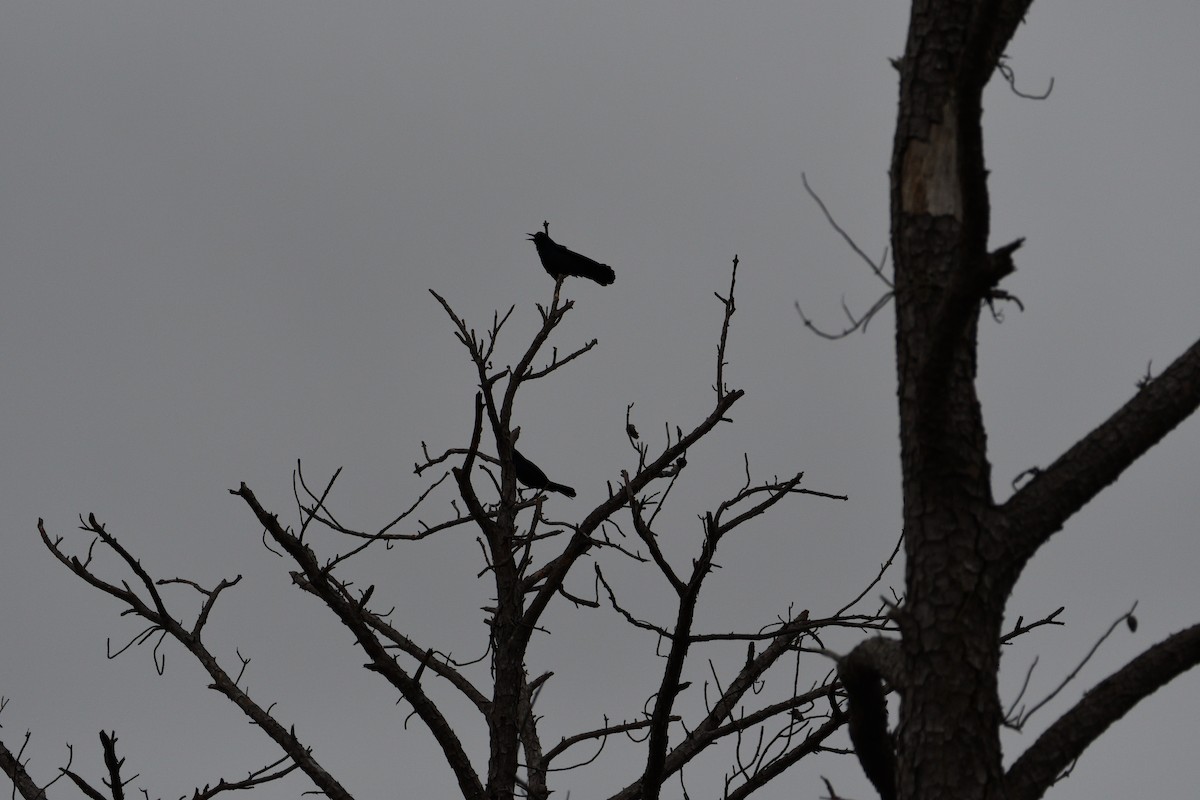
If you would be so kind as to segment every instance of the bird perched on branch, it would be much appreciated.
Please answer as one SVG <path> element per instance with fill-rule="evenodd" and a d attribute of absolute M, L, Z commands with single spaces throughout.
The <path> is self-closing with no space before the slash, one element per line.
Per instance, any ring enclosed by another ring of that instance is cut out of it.
<path fill-rule="evenodd" d="M 553 241 L 548 234 L 548 223 L 544 223 L 546 231 L 528 235 L 534 243 L 544 269 L 557 280 L 564 276 L 573 276 L 587 278 L 603 285 L 609 285 L 615 281 L 615 273 L 609 265 L 602 264 L 575 252 Z"/>
<path fill-rule="evenodd" d="M 576 491 L 571 487 L 550 481 L 546 474 L 536 465 L 530 461 L 514 448 L 513 453 L 513 460 L 516 478 L 520 483 L 529 488 L 557 492 L 569 497 L 576 497 Z"/>

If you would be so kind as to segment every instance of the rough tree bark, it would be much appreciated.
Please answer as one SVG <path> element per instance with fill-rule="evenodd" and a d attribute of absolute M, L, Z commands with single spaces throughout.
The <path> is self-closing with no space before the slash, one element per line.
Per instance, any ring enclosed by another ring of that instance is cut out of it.
<path fill-rule="evenodd" d="M 977 325 L 982 305 L 1007 296 L 997 285 L 1014 270 L 1013 255 L 1021 240 L 989 252 L 989 203 L 981 124 L 983 90 L 1032 0 L 914 0 L 900 76 L 900 103 L 891 168 L 891 235 L 895 266 L 896 331 L 907 593 L 895 616 L 902 634 L 889 657 L 878 639 L 843 663 L 843 682 L 867 687 L 851 694 L 851 706 L 878 707 L 878 678 L 885 677 L 901 697 L 899 726 L 881 756 L 856 741 L 864 766 L 885 799 L 1039 798 L 1076 756 L 1135 703 L 1200 660 L 1200 625 L 1168 638 L 1091 691 L 1005 772 L 999 747 L 1003 712 L 996 688 L 1005 602 L 1029 557 L 1065 522 L 1200 404 L 1200 342 L 1194 345 L 1161 375 L 1147 382 L 1133 399 L 1000 506 L 993 502 L 985 426 L 975 388 Z"/>

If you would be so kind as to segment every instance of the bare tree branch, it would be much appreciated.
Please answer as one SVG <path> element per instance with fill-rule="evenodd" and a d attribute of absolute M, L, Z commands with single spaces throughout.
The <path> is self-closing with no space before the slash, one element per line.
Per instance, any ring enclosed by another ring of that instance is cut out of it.
<path fill-rule="evenodd" d="M 1015 73 L 1012 67 L 1007 61 L 1005 57 L 1001 57 L 997 65 L 997 70 L 1008 84 L 1014 95 L 1024 99 L 1035 100 L 1039 101 L 1048 99 L 1053 90 L 1055 81 L 1052 76 L 1049 80 L 1048 85 L 1045 91 L 1037 94 L 1024 92 L 1018 89 L 1016 85 L 1016 78 Z"/>
<path fill-rule="evenodd" d="M 490 707 L 490 701 L 458 670 L 454 668 L 445 656 L 434 658 L 438 653 L 422 647 L 396 629 L 379 615 L 363 608 L 362 613 L 364 621 L 394 647 L 412 657 L 431 672 L 445 679 L 458 690 L 482 713 L 486 715 Z M 303 573 L 293 573 L 293 580 L 299 587 L 315 596 L 319 596 L 312 584 Z M 419 680 L 419 675 L 413 674 L 414 680 Z"/>
<path fill-rule="evenodd" d="M 153 598 L 153 607 L 145 603 L 126 585 L 120 587 L 102 580 L 89 570 L 87 563 L 66 555 L 60 548 L 61 538 L 52 541 L 46 532 L 43 521 L 39 520 L 38 529 L 45 545 L 57 559 L 87 583 L 125 603 L 133 612 L 147 620 L 180 643 L 193 655 L 213 680 L 211 688 L 227 697 L 272 739 L 326 795 L 335 800 L 351 800 L 351 796 L 313 757 L 309 748 L 300 742 L 292 730 L 285 729 L 268 711 L 254 702 L 222 668 L 198 637 L 168 614 L 150 576 L 134 558 L 90 515 L 84 528 L 117 553 L 131 570 L 140 577 Z"/>
<path fill-rule="evenodd" d="M 725 795 L 726 800 L 743 800 L 762 787 L 806 756 L 819 751 L 823 743 L 844 724 L 842 720 L 831 719 L 809 734 L 799 746 L 792 749 L 759 770 L 742 785 Z"/>
<path fill-rule="evenodd" d="M 571 747 L 582 742 L 598 739 L 602 739 L 615 734 L 645 729 L 651 724 L 651 720 L 646 719 L 632 722 L 626 722 L 614 725 L 606 725 L 600 728 L 582 732 L 569 737 L 564 738 L 546 754 L 546 762 L 550 762 Z M 674 717 L 672 721 L 679 722 L 681 717 Z"/>
<path fill-rule="evenodd" d="M 878 263 L 874 262 L 859 246 L 854 240 L 837 222 L 821 198 L 809 185 L 806 174 L 801 172 L 802 184 L 805 190 L 818 206 L 829 224 L 843 239 L 852 250 L 862 259 L 881 282 L 890 290 L 894 288 L 892 281 L 884 273 L 882 260 Z"/>
<path fill-rule="evenodd" d="M 1137 605 L 1136 601 L 1130 610 L 1116 619 L 1092 646 L 1076 667 L 1067 674 L 1057 687 L 1026 711 L 1022 712 L 1019 717 L 1011 722 L 1011 727 L 1020 730 L 1036 712 L 1047 704 L 1063 690 L 1070 682 L 1076 678 L 1081 670 L 1091 659 L 1101 646 L 1121 623 L 1127 623 L 1134 618 L 1133 613 Z"/>
<path fill-rule="evenodd" d="M 739 261 L 735 253 L 732 263 L 730 286 L 726 298 L 714 293 L 725 309 L 718 347 L 716 378 L 714 388 L 719 399 L 726 393 L 727 389 L 724 382 L 724 369 L 727 365 L 726 356 L 726 347 L 730 322 L 732 316 L 736 309 L 734 297 L 734 292 L 736 284 L 737 269 Z"/>
<path fill-rule="evenodd" d="M 281 779 L 298 768 L 297 764 L 293 762 L 279 769 L 274 769 L 290 760 L 285 757 L 249 773 L 243 780 L 231 781 L 222 778 L 214 785 L 207 785 L 195 791 L 192 800 L 205 800 L 227 791 L 239 791 L 249 789 Z"/>
<path fill-rule="evenodd" d="M 1018 568 L 1073 515 L 1200 406 L 1200 344 L 1199 340 L 1117 411 L 1016 492 L 1000 509 L 1012 538 Z"/>
<path fill-rule="evenodd" d="M 565 578 L 572 565 L 595 544 L 590 535 L 606 519 L 625 505 L 627 496 L 624 491 L 611 496 L 592 511 L 579 526 L 564 551 L 541 571 L 541 586 L 525 612 L 526 629 L 532 629 L 551 598 Z M 728 411 L 745 393 L 740 390 L 733 390 L 720 399 L 711 413 L 687 435 L 665 450 L 655 461 L 629 480 L 629 490 L 635 493 L 639 492 L 673 463 L 723 419 Z"/>
<path fill-rule="evenodd" d="M 725 724 L 736 705 L 762 675 L 791 649 L 797 637 L 803 632 L 804 620 L 796 620 L 781 628 L 772 642 L 747 663 L 702 720 L 688 732 L 688 736 L 671 750 L 664 760 L 662 772 L 663 779 L 675 774 L 717 740 L 738 730 L 741 726 Z M 639 779 L 611 796 L 610 800 L 632 800 L 643 797 L 643 780 Z M 797 705 L 828 695 L 829 687 L 822 687 L 795 698 Z"/>
<path fill-rule="evenodd" d="M 805 190 L 818 206 L 829 224 L 844 240 L 847 244 L 868 266 L 887 289 L 863 315 L 857 316 L 850 310 L 843 297 L 841 307 L 850 324 L 838 333 L 832 333 L 819 327 L 803 311 L 798 300 L 793 304 L 804 325 L 817 336 L 829 340 L 839 340 L 858 330 L 865 332 L 875 315 L 884 308 L 894 295 L 894 284 L 885 274 L 883 265 L 886 260 L 886 250 L 879 263 L 874 262 L 838 223 L 821 198 L 809 185 L 806 175 L 802 172 L 801 177 Z"/>
<path fill-rule="evenodd" d="M 46 800 L 46 795 L 43 789 L 37 785 L 17 756 L 12 753 L 3 742 L 0 742 L 0 771 L 4 772 L 12 782 L 14 787 L 14 792 L 19 793 L 24 800 Z"/>
<path fill-rule="evenodd" d="M 484 789 L 454 730 L 417 681 L 400 667 L 377 638 L 363 616 L 363 610 L 345 588 L 333 581 L 328 571 L 322 568 L 312 550 L 279 524 L 278 519 L 263 508 L 251 490 L 244 483 L 230 493 L 243 499 L 275 542 L 297 562 L 317 595 L 355 635 L 357 643 L 371 659 L 367 668 L 379 673 L 400 691 L 428 727 L 440 746 L 466 800 L 484 800 Z M 268 717 L 270 724 L 278 724 Z"/>
<path fill-rule="evenodd" d="M 1090 744 L 1139 702 L 1176 677 L 1200 663 L 1200 625 L 1195 625 L 1171 636 L 1147 650 L 1089 691 L 1077 704 L 1054 723 L 1012 764 L 1005 777 L 1004 794 L 1010 800 L 1037 800 Z"/>

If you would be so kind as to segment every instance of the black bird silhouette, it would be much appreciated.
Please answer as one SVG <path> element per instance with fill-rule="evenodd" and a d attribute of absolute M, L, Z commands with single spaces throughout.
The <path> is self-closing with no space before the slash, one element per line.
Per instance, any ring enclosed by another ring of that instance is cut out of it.
<path fill-rule="evenodd" d="M 534 243 L 544 269 L 556 280 L 563 276 L 573 276 L 587 278 L 603 285 L 613 284 L 616 275 L 611 267 L 597 262 L 573 251 L 553 241 L 545 231 L 528 235 Z"/>
<path fill-rule="evenodd" d="M 557 492 L 569 497 L 576 497 L 576 491 L 571 487 L 550 481 L 546 474 L 536 465 L 530 461 L 514 448 L 513 453 L 513 460 L 516 478 L 520 483 L 529 488 Z"/>

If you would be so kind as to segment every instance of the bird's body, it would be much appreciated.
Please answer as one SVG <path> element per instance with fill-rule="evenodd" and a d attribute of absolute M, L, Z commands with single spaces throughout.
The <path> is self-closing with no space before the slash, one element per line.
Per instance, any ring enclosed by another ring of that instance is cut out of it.
<path fill-rule="evenodd" d="M 544 231 L 529 235 L 534 243 L 544 269 L 557 280 L 564 276 L 573 276 L 587 278 L 603 285 L 609 285 L 615 281 L 615 273 L 609 265 L 602 264 L 575 252 L 555 242 Z"/>
<path fill-rule="evenodd" d="M 569 497 L 576 497 L 576 491 L 571 487 L 550 481 L 546 474 L 536 465 L 527 459 L 514 448 L 513 453 L 513 463 L 517 480 L 526 487 L 538 490 L 557 492 Z"/>

